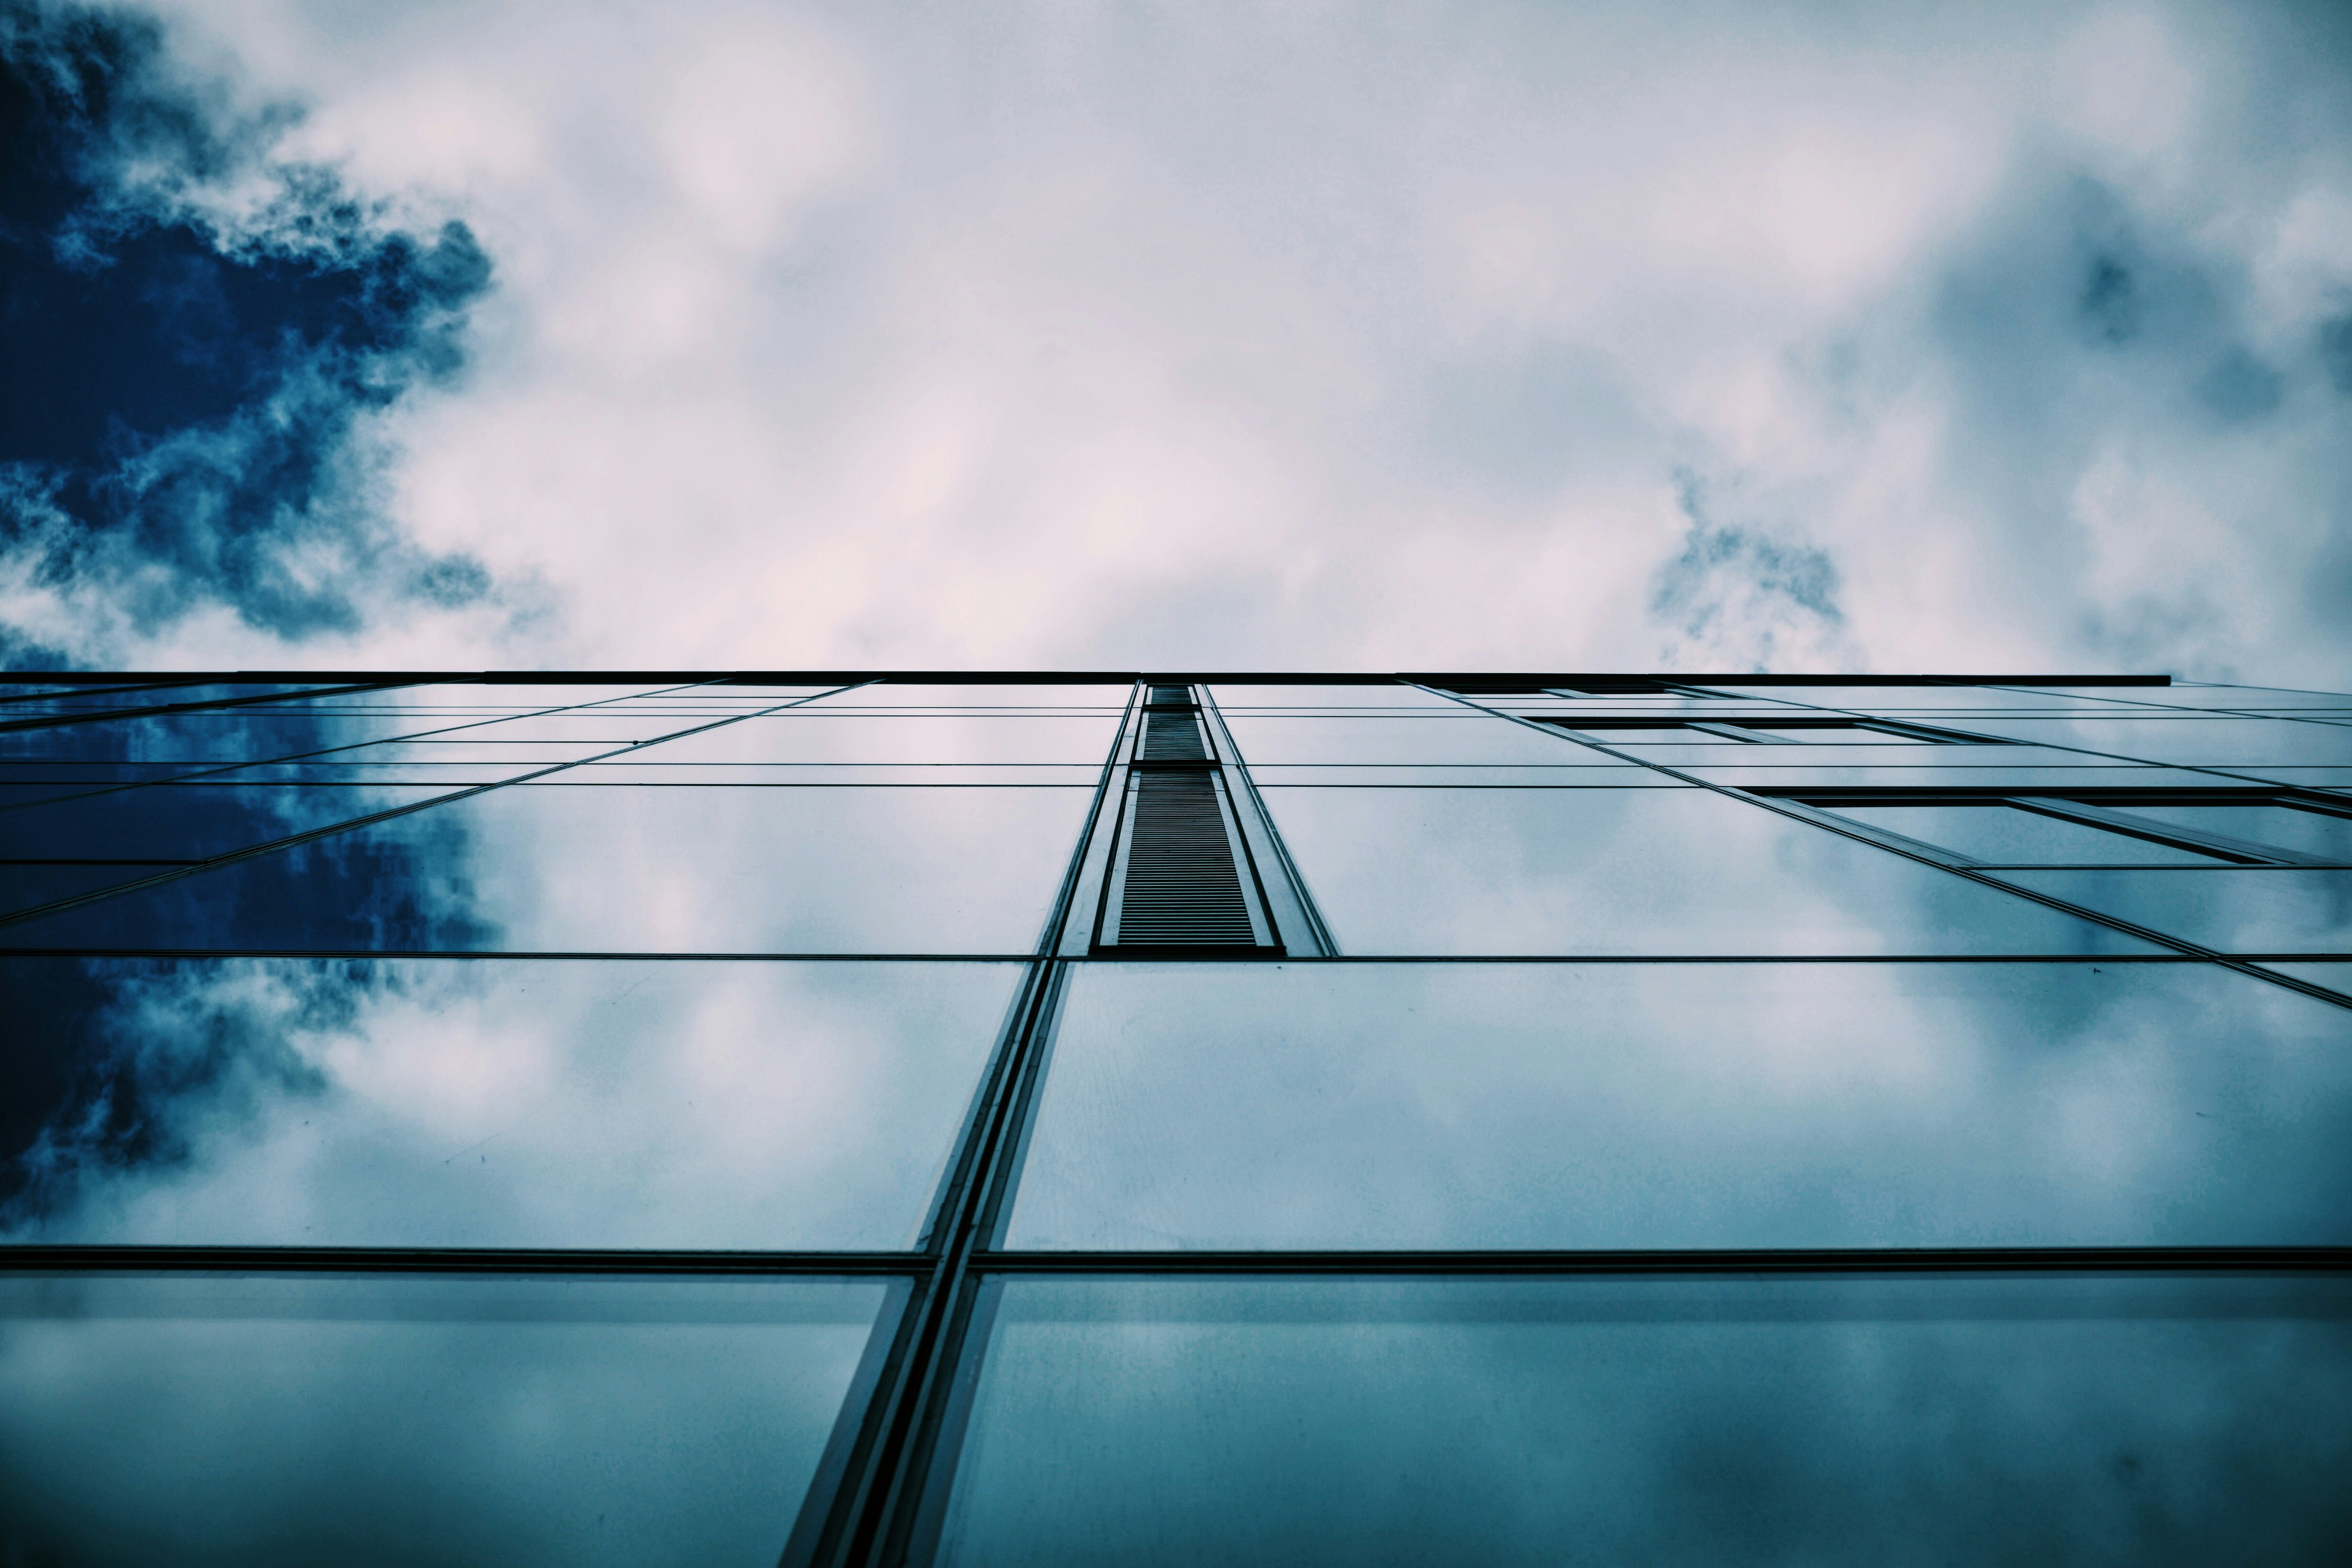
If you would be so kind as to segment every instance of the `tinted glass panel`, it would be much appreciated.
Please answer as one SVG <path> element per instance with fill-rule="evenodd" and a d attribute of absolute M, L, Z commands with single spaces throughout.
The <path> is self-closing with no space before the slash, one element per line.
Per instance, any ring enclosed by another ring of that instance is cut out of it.
<path fill-rule="evenodd" d="M 840 715 L 813 707 L 757 718 L 631 752 L 626 761 L 635 763 L 1090 763 L 1099 767 L 1110 749 L 1120 721 L 1117 710 L 1083 715 L 996 713 L 981 716 L 898 716 L 884 712 Z"/>
<path fill-rule="evenodd" d="M 1841 805 L 1829 808 L 1835 815 L 1954 851 L 1989 864 L 2226 865 L 2219 858 L 2064 819 L 2000 805 L 1890 806 Z"/>
<path fill-rule="evenodd" d="M 1083 788 L 759 790 L 701 788 L 532 789 L 509 786 L 11 929 L 13 941 L 32 945 L 405 951 L 1023 952 L 1034 948 L 1093 795 Z"/>
<path fill-rule="evenodd" d="M 2352 1012 L 2214 967 L 2174 964 L 1086 965 L 1069 993 L 1010 1232 L 1012 1246 L 1045 1248 L 1781 1247 L 2352 1242 Z"/>
<path fill-rule="evenodd" d="M 1937 710 L 1993 711 L 2028 710 L 2120 711 L 2128 705 L 2151 697 L 2161 700 L 2163 688 L 2116 688 L 2075 694 L 1986 686 L 1885 685 L 1856 686 L 1772 686 L 1763 687 L 1721 686 L 1717 689 L 1740 695 L 1828 708 L 1876 712 Z"/>
<path fill-rule="evenodd" d="M 2146 805 L 2136 804 L 2122 807 L 2128 815 L 2352 864 L 2352 816 L 2339 816 L 2279 805 Z"/>
<path fill-rule="evenodd" d="M 1898 744 L 1912 745 L 1937 743 L 1922 738 L 1870 729 L 1860 725 L 1775 728 L 1754 727 L 1756 733 L 1788 742 L 1821 744 Z"/>
<path fill-rule="evenodd" d="M 948 1563 L 1200 1562 L 1234 1564 L 1629 1563 L 1802 1564 L 2327 1562 L 2352 1533 L 2352 1507 L 2329 1478 L 2352 1466 L 2352 1305 L 2340 1280 L 2024 1278 L 1683 1281 L 1009 1280 L 1003 1288 L 942 1546 Z"/>
<path fill-rule="evenodd" d="M 201 859 L 434 797 L 438 792 L 428 786 L 363 787 L 167 784 L 123 790 L 0 810 L 0 858 L 147 858 Z"/>
<path fill-rule="evenodd" d="M 2201 685 L 2190 683 L 2126 693 L 2136 701 L 2168 707 L 2209 710 L 2231 709 L 2256 710 L 2335 710 L 2352 712 L 2352 695 L 2257 687 Z M 2063 692 L 2069 689 L 2050 689 Z"/>
<path fill-rule="evenodd" d="M 2134 940 L 1762 807 L 1699 790 L 1267 790 L 1265 796 L 1344 953 L 1900 953 L 2148 951 Z"/>
<path fill-rule="evenodd" d="M 904 1247 L 913 1243 L 1010 996 L 1014 973 L 1005 966 L 930 963 L 14 960 L 0 961 L 0 999 L 28 1049 L 0 1060 L 0 1238 L 15 1242 L 852 1249 Z"/>
<path fill-rule="evenodd" d="M 2226 952 L 2352 952 L 2352 871 L 2286 869 L 2150 869 L 2142 870 L 2005 871 L 1995 874 L 2001 879 L 2183 940 Z"/>
<path fill-rule="evenodd" d="M 71 1278 L 0 1277 L 0 1548 L 12 1562 L 88 1564 L 457 1563 L 773 1564 L 779 1555 L 888 1289 L 872 1281 L 528 1280 L 247 1276 Z"/>
<path fill-rule="evenodd" d="M 1314 710 L 1382 708 L 1442 712 L 1470 713 L 1471 710 L 1454 699 L 1393 681 L 1356 685 L 1336 684 L 1271 684 L 1216 683 L 1209 689 L 1217 707 L 1229 713 L 1263 710 Z"/>
<path fill-rule="evenodd" d="M 1507 763 L 1549 765 L 1606 764 L 1615 760 L 1575 744 L 1565 733 L 1556 736 L 1495 716 L 1456 707 L 1453 714 L 1357 718 L 1312 716 L 1262 716 L 1227 710 L 1223 716 L 1243 757 L 1252 764 L 1348 763 L 1428 764 Z"/>
<path fill-rule="evenodd" d="M 1682 724 L 1666 724 L 1634 726 L 1580 726 L 1569 721 L 1559 726 L 1567 732 L 1604 744 L 1702 744 L 1714 746 L 1751 743 L 1718 732 L 1695 730 Z"/>
<path fill-rule="evenodd" d="M 2230 769 L 2272 764 L 2352 765 L 2352 726 L 2286 719 L 2136 717 L 2113 719 L 2050 720 L 2023 718 L 1970 721 L 1969 728 L 2035 743 L 2074 746 L 2149 762 Z"/>

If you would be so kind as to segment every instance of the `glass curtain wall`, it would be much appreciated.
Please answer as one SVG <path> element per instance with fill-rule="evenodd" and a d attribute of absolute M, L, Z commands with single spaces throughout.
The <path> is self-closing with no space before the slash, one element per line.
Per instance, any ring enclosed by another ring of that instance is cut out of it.
<path fill-rule="evenodd" d="M 2340 1561 L 2351 1537 L 2352 1294 L 2352 696 L 2138 680 L 1190 677 L 56 678 L 0 688 L 0 1562 L 804 1563 Z"/>

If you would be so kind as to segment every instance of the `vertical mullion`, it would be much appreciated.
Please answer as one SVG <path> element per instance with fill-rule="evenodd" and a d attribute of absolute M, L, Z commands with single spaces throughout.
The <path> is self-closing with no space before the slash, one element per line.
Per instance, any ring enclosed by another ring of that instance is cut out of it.
<path fill-rule="evenodd" d="M 1245 760 L 1205 684 L 1198 689 L 1201 716 L 1229 781 L 1239 780 L 1239 795 L 1231 799 L 1250 873 L 1276 936 L 1287 951 L 1303 955 L 1337 956 L 1340 952 L 1283 838 L 1272 813 L 1255 783 Z M 1303 942 L 1293 943 L 1284 932 L 1292 925 L 1302 927 Z M 1260 861 L 1271 861 L 1275 876 L 1270 886 Z M 1279 890 L 1282 908 L 1277 913 L 1276 894 Z"/>
<path fill-rule="evenodd" d="M 981 1283 L 971 1268 L 972 1254 L 988 1240 L 1007 1207 L 1040 1079 L 1045 1050 L 1069 966 L 1057 955 L 1083 889 L 1087 865 L 1114 780 L 1124 789 L 1127 775 L 1119 764 L 1140 722 L 1143 688 L 1131 694 L 1000 1044 L 992 1055 L 978 1103 L 953 1149 L 948 1181 L 927 1243 L 933 1260 L 900 1319 L 841 1477 L 830 1497 L 809 1496 L 784 1554 L 785 1568 L 867 1568 L 901 1560 L 914 1534 L 930 1467 L 959 1388 L 968 1388 L 982 1347 L 973 1335 L 975 1293 Z"/>

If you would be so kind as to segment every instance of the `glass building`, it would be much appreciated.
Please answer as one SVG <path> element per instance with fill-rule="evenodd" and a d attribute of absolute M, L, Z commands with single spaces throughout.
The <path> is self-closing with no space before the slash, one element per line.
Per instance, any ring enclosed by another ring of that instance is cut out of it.
<path fill-rule="evenodd" d="M 2352 1540 L 2352 696 L 2126 678 L 756 674 L 17 678 L 1 689 L 0 1563 L 2343 1563 Z"/>

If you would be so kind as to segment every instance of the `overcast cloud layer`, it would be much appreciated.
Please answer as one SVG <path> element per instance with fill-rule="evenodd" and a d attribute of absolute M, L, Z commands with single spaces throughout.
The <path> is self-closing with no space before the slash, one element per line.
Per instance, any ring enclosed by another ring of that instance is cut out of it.
<path fill-rule="evenodd" d="M 145 304 L 151 362 L 8 353 L 72 405 L 116 416 L 42 446 L 31 393 L 7 402 L 0 614 L 12 662 L 383 665 L 2146 668 L 2341 687 L 2352 657 L 2352 23 L 2323 5 L 1790 5 L 836 6 L 167 1 L 153 10 L 8 9 L 12 73 L 49 83 L 47 207 L 9 171 L 10 317 L 52 272 Z M 170 136 L 94 119 L 54 66 L 104 47 L 138 55 L 135 86 Z M 137 268 L 164 253 L 247 313 L 204 339 Z M 214 401 L 152 411 L 153 370 L 210 363 Z"/>

